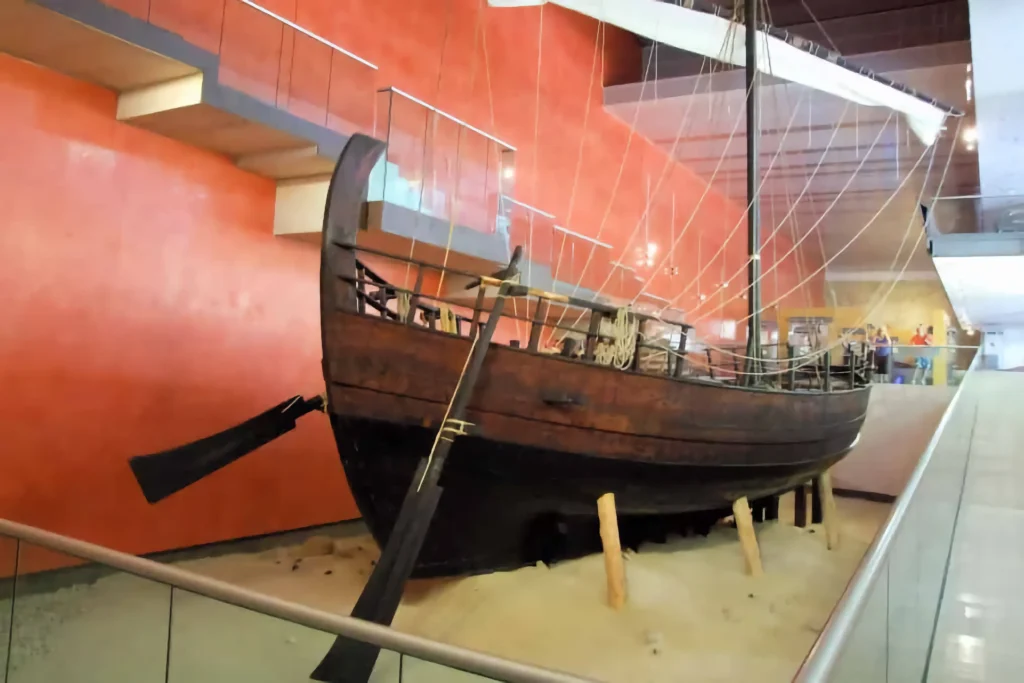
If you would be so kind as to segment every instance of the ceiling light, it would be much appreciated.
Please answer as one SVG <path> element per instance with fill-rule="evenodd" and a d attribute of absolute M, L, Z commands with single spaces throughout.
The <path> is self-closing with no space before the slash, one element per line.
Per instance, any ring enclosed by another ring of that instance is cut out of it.
<path fill-rule="evenodd" d="M 978 140 L 978 132 L 976 126 L 969 126 L 964 129 L 961 135 L 963 142 L 968 145 L 974 145 Z"/>
<path fill-rule="evenodd" d="M 506 179 L 513 179 L 515 176 L 515 168 L 511 166 L 507 166 L 502 169 L 502 177 Z"/>
<path fill-rule="evenodd" d="M 647 244 L 647 254 L 649 258 L 655 256 L 658 251 L 658 245 L 652 241 Z"/>

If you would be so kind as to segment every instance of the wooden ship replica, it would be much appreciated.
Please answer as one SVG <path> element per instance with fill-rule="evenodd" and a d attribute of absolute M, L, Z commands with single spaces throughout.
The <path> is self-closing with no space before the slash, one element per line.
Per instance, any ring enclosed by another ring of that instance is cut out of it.
<path fill-rule="evenodd" d="M 758 67 L 758 56 L 773 40 L 875 86 L 889 89 L 945 115 L 959 112 L 848 64 L 828 51 L 757 21 L 757 1 L 746 0 L 747 129 L 749 286 L 746 365 L 729 380 L 692 374 L 687 368 L 685 323 L 665 363 L 652 373 L 639 362 L 645 350 L 664 352 L 664 345 L 648 341 L 642 329 L 653 318 L 631 310 L 633 358 L 623 369 L 597 362 L 600 345 L 612 342 L 603 323 L 621 314 L 616 306 L 526 287 L 516 280 L 523 249 L 517 247 L 503 270 L 489 277 L 360 245 L 371 173 L 385 151 L 385 143 L 363 135 L 353 135 L 337 161 L 324 210 L 320 281 L 324 394 L 308 399 L 297 396 L 236 427 L 186 446 L 131 459 L 130 465 L 147 499 L 153 503 L 199 480 L 292 429 L 300 415 L 319 410 L 328 415 L 344 470 L 363 518 L 383 552 L 352 615 L 390 625 L 408 578 L 479 573 L 565 559 L 600 550 L 595 502 L 605 493 L 613 493 L 625 543 L 641 541 L 651 529 L 704 528 L 730 513 L 734 500 L 774 497 L 826 472 L 855 446 L 869 403 L 870 367 L 832 366 L 828 359 L 791 359 L 785 372 L 759 374 L 760 336 L 758 157 Z M 472 314 L 452 331 L 437 329 L 441 304 L 463 305 L 422 291 L 423 273 L 432 270 L 473 279 L 479 288 Z M 367 681 L 376 661 L 377 647 L 340 638 L 312 676 L 320 681 Z M 585 326 L 561 328 L 582 342 L 578 353 L 546 354 L 539 349 L 542 336 L 552 325 L 542 311 L 553 304 L 582 312 Z M 511 300 L 535 300 L 528 344 L 521 348 L 491 342 L 500 319 L 516 317 L 505 303 Z M 365 253 L 407 264 L 420 275 L 410 290 L 387 282 L 360 260 Z M 697 0 L 678 6 L 647 0 L 634 0 L 641 15 L 649 4 L 719 19 L 734 30 L 736 15 Z M 537 4 L 528 0 L 491 0 L 492 5 Z M 590 14 L 570 0 L 557 3 Z M 403 296 L 405 307 L 388 305 Z"/>

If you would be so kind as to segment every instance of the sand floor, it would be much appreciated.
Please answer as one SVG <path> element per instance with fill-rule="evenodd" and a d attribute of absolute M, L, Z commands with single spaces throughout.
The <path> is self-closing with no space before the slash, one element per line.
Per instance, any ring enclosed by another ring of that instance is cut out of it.
<path fill-rule="evenodd" d="M 746 576 L 735 530 L 723 524 L 705 538 L 677 539 L 627 555 L 628 605 L 618 613 L 606 607 L 603 559 L 599 555 L 554 565 L 460 579 L 419 581 L 410 585 L 394 623 L 395 629 L 599 680 L 627 683 L 674 681 L 715 682 L 745 679 L 768 683 L 789 681 L 813 642 L 888 511 L 889 505 L 839 498 L 843 534 L 840 549 L 828 552 L 820 526 L 800 530 L 784 522 L 757 526 L 766 576 L 757 580 Z M 28 593 L 16 601 L 8 683 L 50 683 L 57 680 L 105 683 L 162 681 L 169 661 L 170 680 L 191 683 L 244 681 L 248 683 L 304 681 L 334 637 L 179 591 L 171 598 L 169 588 L 123 574 L 47 593 Z M 376 545 L 366 536 L 311 540 L 302 546 L 182 562 L 179 566 L 263 592 L 341 614 L 350 611 L 377 554 Z M 375 683 L 465 681 L 482 679 L 390 653 L 382 656 L 374 676 Z M 0 682 L 10 603 L 0 595 Z M 791 501 L 783 500 L 783 520 L 792 519 Z"/>

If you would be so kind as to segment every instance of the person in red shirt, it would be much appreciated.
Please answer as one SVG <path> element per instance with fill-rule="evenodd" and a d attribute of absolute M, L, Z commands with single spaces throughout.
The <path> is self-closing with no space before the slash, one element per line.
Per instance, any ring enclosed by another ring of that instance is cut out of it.
<path fill-rule="evenodd" d="M 926 384 L 928 372 L 932 366 L 931 354 L 930 351 L 921 350 L 915 359 L 915 369 L 911 384 Z M 914 336 L 910 339 L 910 344 L 914 346 L 933 346 L 933 327 L 929 326 L 925 332 L 923 325 L 919 325 L 916 329 Z"/>
<path fill-rule="evenodd" d="M 916 346 L 925 345 L 926 341 L 923 332 L 923 325 L 918 325 L 915 330 L 914 334 L 911 338 L 908 344 Z"/>

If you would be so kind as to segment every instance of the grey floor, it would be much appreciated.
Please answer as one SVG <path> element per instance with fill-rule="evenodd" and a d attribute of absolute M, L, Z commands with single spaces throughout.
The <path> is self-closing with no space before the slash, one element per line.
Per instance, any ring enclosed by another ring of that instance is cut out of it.
<path fill-rule="evenodd" d="M 1024 452 L 1024 426 L 1019 402 L 1024 395 L 1024 373 L 980 371 L 966 382 L 964 390 L 934 449 L 934 453 L 892 545 L 890 555 L 844 650 L 829 683 L 1017 683 L 1024 680 Z"/>
<path fill-rule="evenodd" d="M 984 372 L 978 376 L 977 418 L 970 444 L 970 455 L 963 498 L 955 531 L 949 568 L 928 677 L 929 683 L 1024 682 L 1024 422 L 1021 402 L 1024 397 L 1024 373 Z"/>

